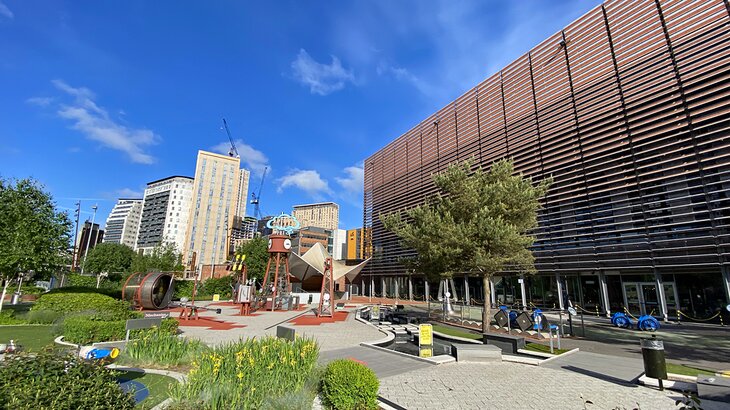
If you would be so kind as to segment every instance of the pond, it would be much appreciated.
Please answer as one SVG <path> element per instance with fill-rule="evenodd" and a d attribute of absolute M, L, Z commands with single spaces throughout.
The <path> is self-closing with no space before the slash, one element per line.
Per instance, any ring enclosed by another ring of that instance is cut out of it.
<path fill-rule="evenodd" d="M 418 342 L 418 338 L 411 334 L 397 334 L 394 340 L 387 345 L 381 346 L 387 349 L 415 356 L 424 357 L 429 357 L 443 355 L 451 355 L 451 347 L 450 343 L 434 338 L 432 346 L 423 346 L 419 347 Z"/>

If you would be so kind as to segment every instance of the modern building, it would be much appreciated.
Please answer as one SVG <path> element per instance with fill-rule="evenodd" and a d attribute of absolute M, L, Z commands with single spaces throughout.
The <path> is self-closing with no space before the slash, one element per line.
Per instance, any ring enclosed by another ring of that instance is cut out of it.
<path fill-rule="evenodd" d="M 368 230 L 361 228 L 346 230 L 346 249 L 345 258 L 348 262 L 365 260 L 371 257 L 371 252 L 367 245 L 371 245 L 372 241 L 368 239 Z"/>
<path fill-rule="evenodd" d="M 337 229 L 332 232 L 333 240 L 333 245 L 332 258 L 335 260 L 342 260 L 346 259 L 347 247 L 347 231 L 342 229 Z"/>
<path fill-rule="evenodd" d="M 120 198 L 107 219 L 105 226 L 105 234 L 103 240 L 104 243 L 116 243 L 123 244 L 131 248 L 135 247 L 142 210 L 142 199 L 126 199 Z"/>
<path fill-rule="evenodd" d="M 230 237 L 235 220 L 236 213 L 241 201 L 240 185 L 241 181 L 240 158 L 203 151 L 198 152 L 194 184 L 183 256 L 183 260 L 189 264 L 195 254 L 196 266 L 205 265 L 221 264 L 226 261 L 231 250 L 230 243 Z"/>
<path fill-rule="evenodd" d="M 292 252 L 302 256 L 305 253 L 314 246 L 314 244 L 319 243 L 327 250 L 328 254 L 332 255 L 333 245 L 333 235 L 332 231 L 318 227 L 307 226 L 300 229 L 291 234 Z"/>
<path fill-rule="evenodd" d="M 331 202 L 323 202 L 310 204 L 296 205 L 293 208 L 293 216 L 300 222 L 302 226 L 318 227 L 332 231 L 338 229 L 339 219 L 339 208 L 338 204 Z"/>
<path fill-rule="evenodd" d="M 241 218 L 241 222 L 246 216 L 246 211 L 248 200 L 248 194 L 250 175 L 250 171 L 244 169 L 240 169 L 239 180 L 239 185 L 235 215 Z"/>
<path fill-rule="evenodd" d="M 76 243 L 77 252 L 76 253 L 76 259 L 73 264 L 74 269 L 78 268 L 81 265 L 88 250 L 92 249 L 98 244 L 103 242 L 105 231 L 100 228 L 99 224 L 89 221 L 85 221 L 82 227 Z"/>
<path fill-rule="evenodd" d="M 192 201 L 193 183 L 193 178 L 182 176 L 172 176 L 148 183 L 145 190 L 135 249 L 148 253 L 158 246 L 166 244 L 173 244 L 178 251 L 183 251 L 185 242 L 185 235 L 188 227 L 190 210 Z"/>
<path fill-rule="evenodd" d="M 415 206 L 436 192 L 431 176 L 457 161 L 472 159 L 485 168 L 500 158 L 512 158 L 518 171 L 536 181 L 552 175 L 554 182 L 543 203 L 533 250 L 539 274 L 521 279 L 521 272 L 504 272 L 495 282 L 494 303 L 531 303 L 537 306 L 566 308 L 570 302 L 592 311 L 646 313 L 675 318 L 679 309 L 695 318 L 709 318 L 730 301 L 730 69 L 730 19 L 726 2 L 719 0 L 698 2 L 610 0 L 596 7 L 418 124 L 364 161 L 364 225 L 371 230 L 374 257 L 359 280 L 377 293 L 393 294 L 398 280 L 400 290 L 408 289 L 408 281 L 423 298 L 424 282 L 415 271 L 410 277 L 398 259 L 410 255 L 381 224 L 379 215 Z M 480 278 L 455 279 L 458 297 L 484 298 Z"/>

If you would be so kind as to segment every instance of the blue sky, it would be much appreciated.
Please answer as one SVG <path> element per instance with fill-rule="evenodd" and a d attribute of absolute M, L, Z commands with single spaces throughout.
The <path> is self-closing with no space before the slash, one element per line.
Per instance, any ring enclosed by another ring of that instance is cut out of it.
<path fill-rule="evenodd" d="M 251 185 L 258 188 L 262 169 L 269 166 L 261 201 L 263 213 L 289 212 L 292 205 L 326 200 L 340 203 L 340 228 L 347 229 L 362 226 L 362 163 L 369 155 L 596 5 L 596 1 L 312 1 L 82 1 L 0 0 L 0 175 L 5 178 L 34 176 L 53 194 L 59 207 L 70 209 L 81 198 L 85 218 L 89 218 L 94 202 L 99 206 L 97 220 L 104 221 L 118 197 L 140 197 L 147 182 L 173 175 L 193 176 L 197 149 L 228 151 L 220 118 L 226 117 L 246 168 L 253 170 Z"/>

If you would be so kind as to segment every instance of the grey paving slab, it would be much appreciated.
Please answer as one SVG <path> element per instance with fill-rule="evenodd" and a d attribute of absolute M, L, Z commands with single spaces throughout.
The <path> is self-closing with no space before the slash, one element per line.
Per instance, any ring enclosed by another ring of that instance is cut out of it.
<path fill-rule="evenodd" d="M 424 368 L 435 367 L 438 365 L 431 364 L 399 355 L 381 351 L 366 347 L 359 346 L 347 348 L 324 351 L 320 353 L 320 363 L 325 364 L 333 360 L 344 358 L 357 360 L 363 363 L 375 372 L 379 379 L 393 376 Z"/>
<path fill-rule="evenodd" d="M 643 361 L 632 358 L 620 357 L 580 351 L 566 356 L 559 357 L 543 365 L 548 368 L 568 370 L 615 383 L 634 384 L 644 371 L 643 366 Z"/>

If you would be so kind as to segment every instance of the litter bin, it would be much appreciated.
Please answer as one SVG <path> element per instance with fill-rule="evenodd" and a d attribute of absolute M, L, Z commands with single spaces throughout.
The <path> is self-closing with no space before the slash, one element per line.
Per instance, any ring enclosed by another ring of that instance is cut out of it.
<path fill-rule="evenodd" d="M 642 354 L 644 365 L 645 373 L 647 377 L 658 379 L 660 390 L 663 390 L 663 385 L 662 380 L 666 380 L 668 378 L 667 374 L 665 356 L 663 341 L 657 339 L 656 335 L 652 335 L 652 338 L 641 338 L 641 344 Z"/>
<path fill-rule="evenodd" d="M 18 293 L 16 292 L 12 294 L 11 299 L 11 305 L 15 305 L 19 304 L 21 297 L 22 296 Z"/>

